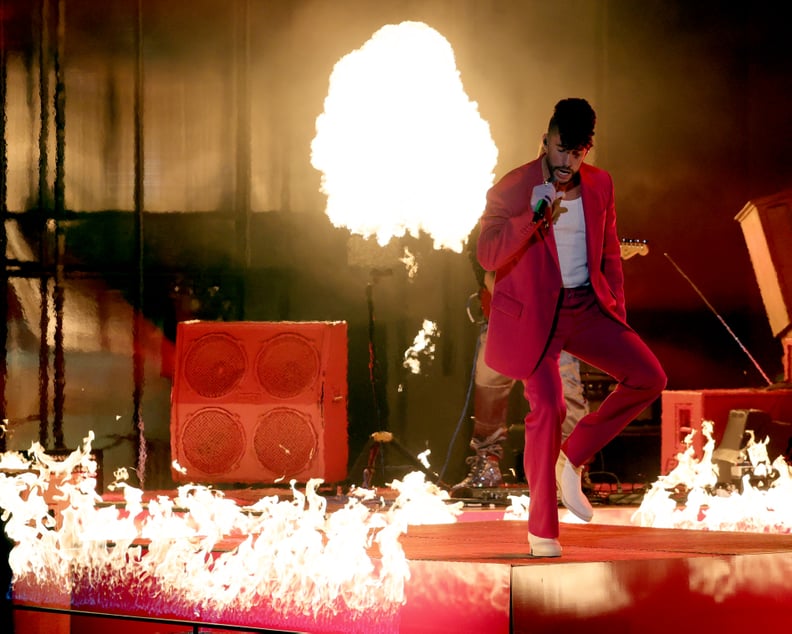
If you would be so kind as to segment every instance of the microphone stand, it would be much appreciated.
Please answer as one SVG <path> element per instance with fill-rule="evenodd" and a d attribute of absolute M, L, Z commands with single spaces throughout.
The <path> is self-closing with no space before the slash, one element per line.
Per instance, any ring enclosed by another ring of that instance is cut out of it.
<path fill-rule="evenodd" d="M 773 383 L 744 345 L 719 314 L 698 288 L 686 274 L 682 270 L 671 257 L 668 253 L 664 253 L 664 255 L 691 286 L 726 329 L 739 346 L 748 357 L 770 387 Z"/>
<path fill-rule="evenodd" d="M 380 383 L 380 369 L 376 355 L 375 324 L 376 323 L 373 292 L 375 284 L 383 277 L 393 275 L 392 269 L 381 269 L 375 268 L 370 271 L 370 280 L 366 286 L 366 292 L 368 315 L 368 337 L 369 359 L 369 377 L 377 424 L 379 429 L 384 431 L 386 428 L 383 424 L 382 408 L 380 402 L 380 394 L 378 390 Z"/>
<path fill-rule="evenodd" d="M 376 319 L 374 305 L 374 287 L 381 278 L 393 275 L 393 270 L 389 268 L 375 268 L 370 270 L 370 279 L 366 286 L 366 292 L 368 315 L 369 377 L 378 430 L 370 435 L 368 440 L 352 470 L 356 472 L 365 456 L 365 466 L 362 470 L 362 488 L 368 489 L 372 487 L 377 462 L 381 462 L 384 467 L 384 448 L 389 447 L 408 460 L 412 466 L 423 472 L 429 479 L 442 488 L 449 489 L 449 485 L 443 482 L 440 475 L 424 466 L 421 461 L 399 442 L 387 428 L 387 422 L 383 416 L 383 409 L 381 405 L 380 378 L 380 369 L 377 357 L 375 331 Z"/>

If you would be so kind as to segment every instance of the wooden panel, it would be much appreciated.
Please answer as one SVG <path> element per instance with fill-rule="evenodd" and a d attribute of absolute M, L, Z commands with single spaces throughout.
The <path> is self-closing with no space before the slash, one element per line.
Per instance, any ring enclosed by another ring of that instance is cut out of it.
<path fill-rule="evenodd" d="M 792 250 L 789 246 L 792 239 L 792 188 L 771 196 L 757 199 L 746 204 L 736 217 L 741 226 L 773 334 L 778 336 L 788 331 L 792 322 Z"/>

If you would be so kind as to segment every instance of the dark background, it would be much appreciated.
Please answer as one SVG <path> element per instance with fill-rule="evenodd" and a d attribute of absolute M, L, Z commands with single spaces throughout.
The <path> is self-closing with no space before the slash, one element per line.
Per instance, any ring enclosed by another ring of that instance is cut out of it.
<path fill-rule="evenodd" d="M 792 97 L 788 35 L 771 2 L 576 0 L 560 3 L 497 0 L 155 1 L 3 1 L 0 5 L 6 75 L 5 130 L 6 224 L 22 241 L 9 240 L 8 257 L 19 258 L 22 243 L 30 248 L 29 260 L 50 271 L 53 231 L 45 219 L 57 217 L 67 271 L 64 430 L 72 447 L 92 428 L 109 466 L 134 464 L 136 415 L 145 419 L 151 486 L 168 485 L 168 417 L 173 339 L 177 319 L 276 321 L 343 320 L 349 323 L 349 410 L 350 462 L 358 455 L 370 433 L 388 426 L 413 453 L 430 448 L 432 465 L 450 481 L 462 475 L 470 426 L 465 406 L 477 331 L 464 312 L 476 284 L 466 255 L 435 250 L 425 236 L 400 240 L 418 256 L 419 274 L 411 280 L 389 250 L 371 246 L 362 260 L 347 230 L 333 227 L 325 216 L 319 173 L 310 166 L 310 145 L 334 64 L 386 24 L 422 20 L 444 35 L 454 48 L 462 82 L 489 126 L 499 151 L 496 178 L 533 157 L 555 101 L 568 96 L 586 96 L 599 113 L 593 161 L 614 175 L 621 236 L 649 241 L 649 255 L 625 261 L 629 320 L 657 352 L 669 376 L 669 390 L 762 387 L 767 383 L 719 320 L 721 316 L 774 382 L 782 372 L 781 345 L 773 335 L 736 215 L 748 202 L 792 187 Z M 29 307 L 40 299 L 13 270 L 6 305 L 9 328 L 4 406 L 13 425 L 8 448 L 26 447 L 32 439 L 52 440 L 40 418 L 39 322 Z M 599 459 L 626 478 L 651 478 L 659 466 L 659 406 Z M 416 376 L 401 367 L 401 357 L 426 317 L 441 328 L 435 358 Z M 366 294 L 373 266 L 390 267 L 394 275 L 373 282 L 377 355 L 382 368 L 380 413 L 376 410 L 368 375 L 369 314 Z M 137 304 L 147 319 L 143 400 L 135 396 L 131 310 Z M 61 64 L 64 117 L 56 119 L 57 63 Z M 717 311 L 715 315 L 664 254 L 671 256 Z M 143 192 L 138 209 L 143 229 L 135 224 L 135 181 L 141 173 Z M 142 143 L 142 163 L 135 158 L 136 134 Z M 517 401 L 510 422 L 518 422 L 523 414 Z M 59 414 L 48 389 L 50 416 Z M 143 114 L 136 120 L 136 86 Z"/>

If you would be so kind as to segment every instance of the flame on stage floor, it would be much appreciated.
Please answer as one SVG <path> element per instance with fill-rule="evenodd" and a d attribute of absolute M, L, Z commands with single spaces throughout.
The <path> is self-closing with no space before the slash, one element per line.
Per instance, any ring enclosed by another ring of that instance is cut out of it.
<path fill-rule="evenodd" d="M 462 506 L 443 503 L 449 497 L 417 473 L 394 485 L 400 495 L 389 508 L 373 491 L 354 490 L 339 509 L 329 514 L 326 499 L 316 492 L 320 480 L 311 480 L 302 492 L 292 483 L 291 500 L 272 495 L 242 508 L 219 491 L 193 484 L 179 487 L 174 498 L 162 494 L 144 504 L 142 491 L 119 480 L 114 486 L 123 492 L 123 504 L 105 504 L 95 490 L 95 464 L 90 456 L 91 437 L 64 462 L 54 461 L 35 443 L 27 456 L 12 452 L 0 455 L 0 504 L 8 536 L 15 544 L 9 559 L 14 574 L 14 600 L 43 605 L 52 604 L 54 588 L 70 606 L 228 624 L 264 624 L 273 627 L 336 631 L 342 623 L 344 631 L 381 632 L 394 631 L 410 571 L 398 537 L 424 517 L 454 522 Z"/>
<path fill-rule="evenodd" d="M 752 435 L 742 451 L 746 471 L 739 484 L 719 482 L 718 466 L 713 461 L 714 441 L 712 436 L 713 422 L 703 420 L 701 432 L 706 439 L 702 457 L 696 458 L 693 441 L 695 430 L 683 440 L 686 448 L 676 456 L 678 465 L 668 474 L 661 476 L 649 489 L 631 519 L 631 524 L 645 527 L 792 534 L 792 470 L 781 455 L 771 462 L 767 452 L 768 439 L 758 443 Z M 528 520 L 529 495 L 509 496 L 511 503 L 504 515 L 505 520 Z M 571 513 L 563 512 L 560 520 L 565 523 L 581 523 Z"/>
<path fill-rule="evenodd" d="M 634 523 L 646 527 L 749 532 L 792 533 L 792 472 L 783 457 L 779 455 L 771 464 L 767 451 L 768 438 L 758 443 L 751 437 L 743 451 L 746 459 L 746 472 L 741 478 L 738 486 L 725 486 L 718 482 L 718 470 L 713 460 L 714 442 L 712 435 L 713 422 L 703 420 L 701 432 L 706 439 L 701 458 L 696 459 L 693 444 L 693 432 L 685 439 L 686 449 L 677 456 L 678 465 L 668 474 L 659 477 L 646 494 L 633 517 Z"/>

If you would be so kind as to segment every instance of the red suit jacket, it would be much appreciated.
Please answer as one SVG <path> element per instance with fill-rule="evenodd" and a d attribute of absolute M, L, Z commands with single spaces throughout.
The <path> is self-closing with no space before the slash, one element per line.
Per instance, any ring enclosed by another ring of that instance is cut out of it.
<path fill-rule="evenodd" d="M 562 280 L 552 223 L 547 230 L 541 222 L 534 224 L 530 201 L 533 187 L 543 182 L 541 157 L 508 173 L 489 190 L 477 246 L 477 256 L 484 269 L 496 271 L 485 357 L 486 363 L 495 370 L 517 379 L 524 379 L 530 376 L 540 361 L 551 334 L 562 287 Z M 591 284 L 599 304 L 606 314 L 625 323 L 624 282 L 616 222 L 613 183 L 609 173 L 583 162 L 580 169 L 581 191 L 585 220 L 588 263 Z"/>

